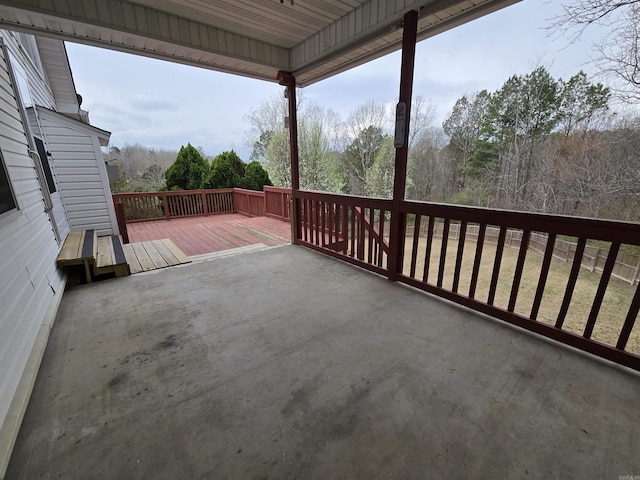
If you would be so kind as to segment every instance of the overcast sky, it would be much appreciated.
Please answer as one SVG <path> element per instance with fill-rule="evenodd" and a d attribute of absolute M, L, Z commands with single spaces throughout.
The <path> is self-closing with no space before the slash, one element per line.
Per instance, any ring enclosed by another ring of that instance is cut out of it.
<path fill-rule="evenodd" d="M 120 146 L 136 143 L 151 147 L 176 150 L 188 142 L 202 147 L 209 156 L 227 150 L 234 149 L 247 161 L 251 150 L 245 143 L 248 127 L 244 117 L 266 99 L 282 93 L 282 87 L 276 84 L 102 49 L 66 43 L 77 91 L 84 97 L 83 108 L 89 110 L 92 124 L 112 132 L 111 145 Z M 438 123 L 447 117 L 456 100 L 464 94 L 484 89 L 491 91 L 499 88 L 512 74 L 525 74 L 542 64 L 556 77 L 567 79 L 582 69 L 589 74 L 596 72 L 591 60 L 593 42 L 603 38 L 605 31 L 596 27 L 590 28 L 577 43 L 550 34 L 545 28 L 561 10 L 560 1 L 526 0 L 520 3 L 419 43 L 416 56 L 414 96 L 421 95 L 437 106 Z M 303 89 L 305 98 L 336 111 L 344 118 L 357 106 L 372 99 L 392 105 L 398 100 L 400 52 L 395 53 Z"/>

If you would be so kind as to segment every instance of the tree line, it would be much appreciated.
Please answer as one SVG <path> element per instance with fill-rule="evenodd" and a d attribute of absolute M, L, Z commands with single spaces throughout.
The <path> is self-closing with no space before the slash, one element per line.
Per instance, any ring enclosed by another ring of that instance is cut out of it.
<path fill-rule="evenodd" d="M 613 112 L 610 107 L 612 95 L 610 88 L 590 80 L 583 71 L 566 80 L 554 78 L 542 65 L 527 74 L 511 76 L 496 92 L 482 91 L 460 97 L 443 123 L 437 125 L 435 107 L 421 97 L 415 98 L 412 109 L 407 182 L 407 199 L 433 201 L 551 213 L 640 220 L 640 118 Z M 388 198 L 392 194 L 395 152 L 392 135 L 393 109 L 372 100 L 356 108 L 343 120 L 333 111 L 316 105 L 301 97 L 298 108 L 299 126 L 300 188 Z M 253 149 L 251 158 L 262 163 L 277 186 L 290 186 L 288 131 L 282 122 L 286 112 L 286 99 L 272 98 L 246 116 L 251 128 L 248 140 Z"/>
<path fill-rule="evenodd" d="M 107 163 L 118 167 L 120 179 L 111 183 L 112 193 L 174 190 L 210 189 L 215 188 L 243 188 L 262 191 L 264 185 L 272 185 L 267 173 L 257 161 L 246 163 L 232 150 L 223 152 L 214 157 L 207 157 L 201 147 L 194 147 L 189 143 L 177 152 L 168 150 L 159 150 L 138 145 L 126 145 L 122 148 L 113 146 L 103 155 Z"/>
<path fill-rule="evenodd" d="M 190 144 L 181 148 L 174 162 L 165 172 L 166 183 L 160 190 L 183 190 L 229 188 L 241 188 L 262 191 L 264 185 L 272 185 L 267 173 L 257 161 L 253 161 L 247 164 L 232 150 L 223 152 L 217 156 L 209 163 L 199 151 Z"/>

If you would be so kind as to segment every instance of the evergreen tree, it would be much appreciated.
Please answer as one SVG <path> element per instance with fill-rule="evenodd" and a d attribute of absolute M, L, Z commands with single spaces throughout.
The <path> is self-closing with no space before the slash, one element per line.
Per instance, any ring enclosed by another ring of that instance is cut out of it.
<path fill-rule="evenodd" d="M 265 185 L 269 186 L 273 185 L 266 170 L 256 161 L 252 161 L 245 167 L 245 174 L 241 181 L 241 187 L 247 189 L 259 191 L 262 191 Z"/>
<path fill-rule="evenodd" d="M 202 188 L 208 171 L 208 163 L 198 151 L 195 147 L 188 143 L 186 147 L 182 146 L 175 161 L 165 172 L 166 185 L 168 190 L 192 190 Z"/>
<path fill-rule="evenodd" d="M 213 159 L 209 175 L 205 183 L 205 187 L 211 189 L 240 187 L 241 177 L 237 172 L 237 163 L 235 169 L 229 156 L 224 152 Z"/>

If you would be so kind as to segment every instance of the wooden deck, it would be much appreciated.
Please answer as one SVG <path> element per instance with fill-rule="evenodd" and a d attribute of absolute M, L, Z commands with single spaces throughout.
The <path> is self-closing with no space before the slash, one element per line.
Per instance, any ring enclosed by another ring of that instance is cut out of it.
<path fill-rule="evenodd" d="M 131 243 L 124 245 L 124 252 L 131 271 L 133 274 L 191 262 L 191 259 L 187 256 L 169 239 L 162 239 L 135 243 Z"/>
<path fill-rule="evenodd" d="M 194 217 L 133 223 L 127 225 L 129 240 L 133 243 L 169 238 L 178 248 L 188 255 L 199 255 L 214 252 L 260 243 L 269 246 L 274 246 L 290 243 L 290 227 L 289 223 L 267 217 L 249 217 L 239 214 L 222 214 L 203 217 Z"/>

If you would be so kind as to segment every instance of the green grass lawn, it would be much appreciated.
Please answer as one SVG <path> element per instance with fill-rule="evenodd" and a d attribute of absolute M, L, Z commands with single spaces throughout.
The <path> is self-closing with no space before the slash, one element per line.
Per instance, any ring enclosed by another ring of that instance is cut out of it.
<path fill-rule="evenodd" d="M 595 326 L 592 338 L 601 342 L 615 346 L 636 288 L 623 281 L 611 278 Z M 564 324 L 564 329 L 581 335 L 584 330 L 601 276 L 583 268 L 580 272 Z M 549 324 L 555 323 L 564 295 L 572 263 L 567 263 L 554 259 L 551 263 L 550 270 L 537 320 Z M 515 308 L 515 312 L 529 317 L 542 265 L 543 255 L 528 250 Z M 505 247 L 502 260 L 494 305 L 506 309 L 509 300 L 519 249 Z M 475 298 L 481 301 L 487 300 L 495 255 L 496 245 L 484 244 L 478 283 Z M 466 241 L 464 251 L 458 292 L 464 295 L 468 295 L 476 245 L 476 241 Z M 447 250 L 443 287 L 450 290 L 452 286 L 457 248 L 458 244 L 457 240 L 449 240 Z M 435 285 L 439 266 L 441 239 L 434 237 L 431 253 L 428 282 Z M 419 241 L 416 269 L 416 277 L 421 280 L 424 265 L 426 238 Z M 640 325 L 636 324 L 626 350 L 640 355 Z M 408 236 L 405 251 L 404 274 L 409 276 L 413 238 Z"/>

